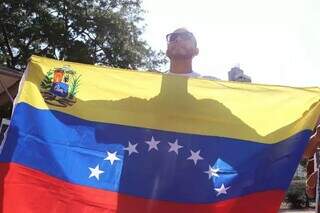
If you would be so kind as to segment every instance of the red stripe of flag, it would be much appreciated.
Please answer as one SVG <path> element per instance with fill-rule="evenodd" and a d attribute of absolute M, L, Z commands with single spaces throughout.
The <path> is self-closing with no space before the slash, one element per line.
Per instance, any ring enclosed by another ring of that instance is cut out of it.
<path fill-rule="evenodd" d="M 262 213 L 270 213 L 277 212 L 281 202 L 284 197 L 284 192 L 280 190 L 274 190 L 265 192 L 261 192 L 241 197 L 218 202 L 211 204 L 185 204 L 141 198 L 103 190 L 72 184 L 47 175 L 44 173 L 13 163 L 0 163 L 0 187 L 1 206 L 2 212 L 15 213 L 49 213 L 53 212 L 62 213 L 98 212 L 109 213 L 142 213 L 146 212 L 159 213 L 177 213 L 181 212 L 186 213 L 227 213 L 231 212 Z"/>

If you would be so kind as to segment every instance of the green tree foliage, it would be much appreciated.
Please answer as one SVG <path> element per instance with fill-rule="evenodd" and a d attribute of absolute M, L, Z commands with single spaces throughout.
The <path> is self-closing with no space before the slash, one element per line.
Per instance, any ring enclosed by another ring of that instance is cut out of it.
<path fill-rule="evenodd" d="M 17 69 L 24 69 L 28 58 L 33 54 L 64 60 L 93 64 L 99 64 L 124 68 L 157 70 L 166 61 L 162 52 L 157 52 L 151 49 L 141 37 L 144 29 L 142 16 L 144 12 L 141 8 L 141 0 L 2 0 L 0 4 L 0 63 L 9 67 Z"/>
<path fill-rule="evenodd" d="M 290 208 L 295 209 L 299 209 L 303 208 L 308 207 L 308 199 L 305 193 L 305 181 L 293 181 L 290 185 L 290 186 L 286 194 L 285 200 L 284 201 L 289 204 Z"/>

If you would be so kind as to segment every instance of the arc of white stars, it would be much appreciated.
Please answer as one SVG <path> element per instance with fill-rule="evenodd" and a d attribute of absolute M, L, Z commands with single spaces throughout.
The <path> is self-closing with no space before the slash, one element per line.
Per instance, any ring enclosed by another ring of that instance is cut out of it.
<path fill-rule="evenodd" d="M 199 150 L 195 152 L 191 150 L 190 149 L 191 155 L 188 159 L 187 157 L 188 160 L 193 160 L 194 164 L 196 165 L 198 160 L 203 160 L 203 159 L 200 155 L 200 150 Z"/>
<path fill-rule="evenodd" d="M 174 143 L 172 143 L 168 142 L 168 143 L 170 147 L 168 152 L 175 152 L 178 156 L 179 149 L 183 148 L 184 147 L 178 144 L 178 140 L 176 139 Z"/>
<path fill-rule="evenodd" d="M 146 142 L 149 146 L 148 151 L 151 151 L 153 149 L 158 150 L 158 149 L 157 145 L 161 142 L 160 141 L 156 141 L 152 135 L 152 137 L 150 141 L 145 141 L 145 144 Z"/>
<path fill-rule="evenodd" d="M 227 190 L 231 188 L 229 185 L 229 187 L 225 187 L 223 183 L 220 188 L 215 188 L 213 189 L 217 192 L 217 196 L 221 195 L 222 194 L 227 194 Z"/>
<path fill-rule="evenodd" d="M 207 173 L 209 177 L 210 180 L 213 176 L 218 177 L 219 177 L 218 171 L 219 172 L 220 171 L 219 168 L 216 168 L 216 169 L 212 167 L 209 165 L 209 169 L 203 173 Z"/>
<path fill-rule="evenodd" d="M 133 153 L 139 153 L 136 148 L 136 146 L 139 144 L 135 143 L 137 144 L 131 144 L 130 140 L 128 143 L 128 146 L 123 149 L 129 152 L 129 156 Z"/>
<path fill-rule="evenodd" d="M 111 165 L 113 165 L 114 161 L 120 160 L 121 159 L 116 156 L 117 152 L 112 152 L 114 153 L 107 152 L 107 157 L 103 160 L 107 160 L 110 161 Z"/>
<path fill-rule="evenodd" d="M 91 172 L 88 178 L 95 177 L 98 181 L 99 179 L 100 174 L 104 173 L 104 171 L 100 170 L 99 165 L 99 164 L 94 168 L 89 167 L 89 169 Z"/>

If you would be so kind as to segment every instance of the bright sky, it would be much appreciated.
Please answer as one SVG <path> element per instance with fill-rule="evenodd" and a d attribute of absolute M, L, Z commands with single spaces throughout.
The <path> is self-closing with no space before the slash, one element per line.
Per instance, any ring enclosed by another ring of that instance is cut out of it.
<path fill-rule="evenodd" d="M 145 21 L 147 25 L 145 33 L 145 38 L 154 49 L 166 51 L 165 35 L 180 27 L 185 27 L 194 33 L 197 39 L 200 53 L 194 60 L 193 69 L 203 75 L 211 75 L 227 81 L 227 73 L 233 65 L 240 64 L 241 69 L 257 83 L 276 84 L 295 86 L 320 86 L 320 0 L 143 0 L 144 9 L 147 10 Z"/>

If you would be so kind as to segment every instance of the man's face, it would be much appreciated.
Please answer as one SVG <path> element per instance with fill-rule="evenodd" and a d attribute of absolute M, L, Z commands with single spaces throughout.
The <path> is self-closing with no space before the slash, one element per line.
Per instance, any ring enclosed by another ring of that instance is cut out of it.
<path fill-rule="evenodd" d="M 196 55 L 197 55 L 199 50 L 196 46 L 196 42 L 194 37 L 193 34 L 184 29 L 177 29 L 172 33 L 167 35 L 167 49 L 166 54 L 171 60 L 174 59 L 191 59 Z"/>

